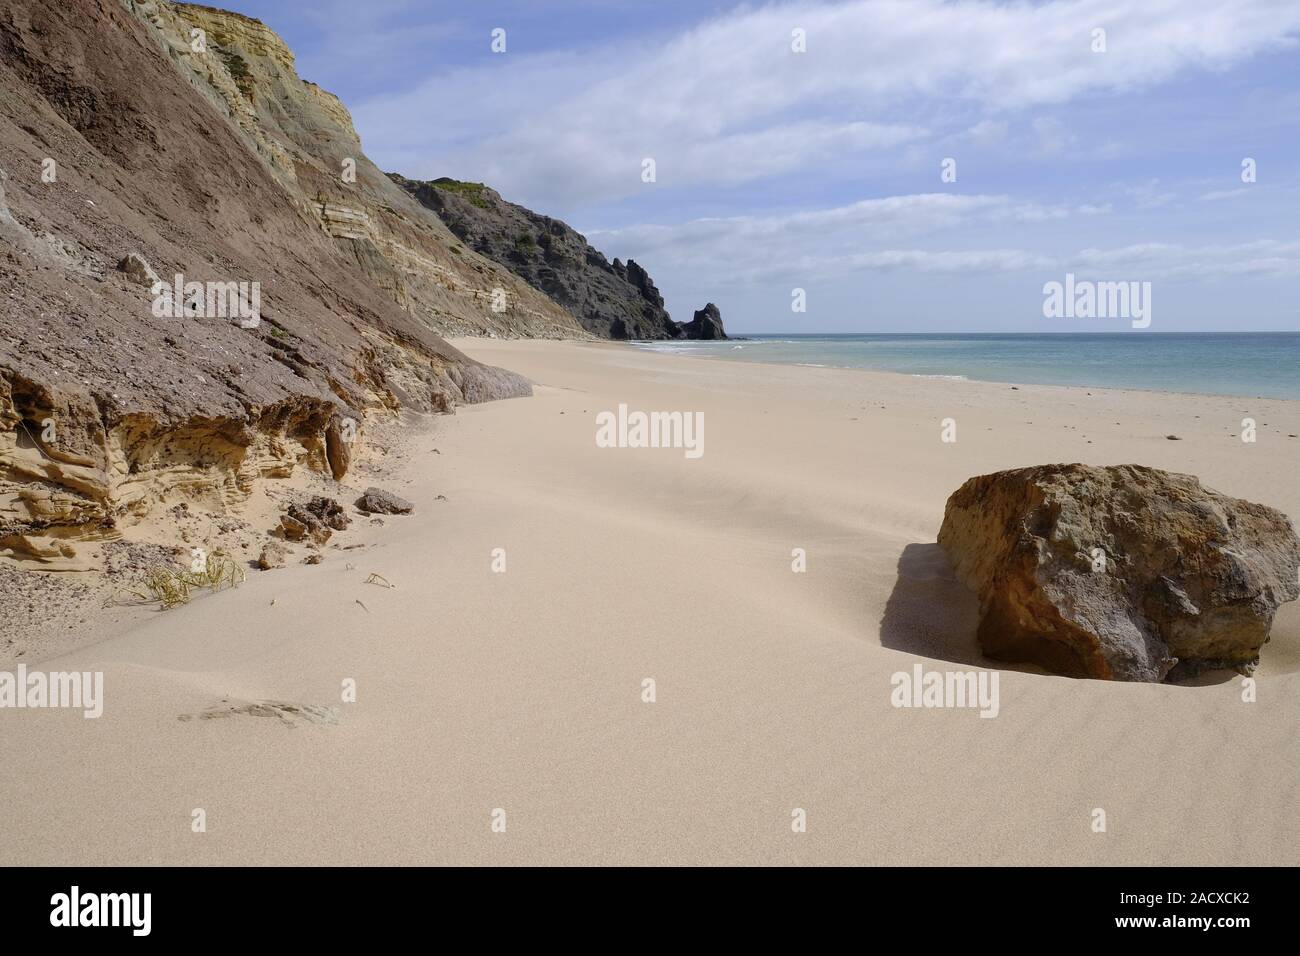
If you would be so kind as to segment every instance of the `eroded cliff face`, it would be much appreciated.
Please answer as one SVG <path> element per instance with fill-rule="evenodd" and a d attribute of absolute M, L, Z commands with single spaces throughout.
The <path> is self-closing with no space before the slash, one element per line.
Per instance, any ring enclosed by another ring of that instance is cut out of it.
<path fill-rule="evenodd" d="M 218 511 L 238 505 L 257 481 L 308 468 L 340 476 L 370 417 L 400 410 L 450 411 L 458 404 L 529 394 L 525 379 L 472 361 L 438 337 L 434 327 L 502 334 L 560 333 L 572 317 L 493 264 L 453 251 L 447 229 L 366 162 L 340 102 L 296 77 L 288 48 L 257 21 L 208 9 L 128 0 L 14 0 L 0 7 L 0 554 L 58 569 L 82 566 L 81 542 L 115 534 L 141 516 L 176 501 L 197 502 Z M 171 281 L 259 283 L 261 308 L 254 323 L 219 315 L 175 316 L 158 309 L 150 274 Z M 345 156 L 356 159 L 356 184 L 339 178 Z M 493 288 L 505 288 L 506 311 L 492 311 Z M 202 30 L 207 42 L 195 50 L 191 30 Z"/>
<path fill-rule="evenodd" d="M 336 96 L 297 76 L 292 52 L 268 27 L 247 17 L 199 5 L 140 3 L 133 4 L 207 97 L 224 111 L 267 161 L 276 176 L 368 277 L 397 303 L 439 333 L 542 337 L 580 337 L 584 332 L 565 310 L 493 261 L 465 248 L 442 223 L 395 185 L 364 154 L 348 110 Z M 207 54 L 192 53 L 195 29 L 201 30 Z"/>

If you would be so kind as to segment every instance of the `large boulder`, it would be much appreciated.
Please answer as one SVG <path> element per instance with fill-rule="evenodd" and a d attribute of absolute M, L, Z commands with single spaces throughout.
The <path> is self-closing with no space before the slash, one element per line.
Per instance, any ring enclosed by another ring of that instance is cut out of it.
<path fill-rule="evenodd" d="M 1068 676 L 1137 681 L 1180 680 L 1206 669 L 1235 668 L 1246 674 L 1254 669 L 1279 605 L 1299 597 L 1300 543 L 1287 516 L 1272 508 L 1204 489 L 1197 478 L 1135 465 L 1100 467 L 1060 463 L 1007 471 L 971 478 L 949 498 L 938 540 L 953 562 L 958 578 L 978 595 L 980 604 L 979 643 L 993 659 L 1030 662 Z"/>

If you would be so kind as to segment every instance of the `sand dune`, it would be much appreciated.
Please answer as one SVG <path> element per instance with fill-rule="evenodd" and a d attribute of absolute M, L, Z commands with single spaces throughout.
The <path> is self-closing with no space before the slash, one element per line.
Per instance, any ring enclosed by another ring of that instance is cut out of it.
<path fill-rule="evenodd" d="M 416 504 L 417 514 L 347 532 L 355 551 L 330 550 L 325 563 L 254 574 L 240 588 L 149 617 L 123 634 L 39 666 L 105 672 L 105 715 L 88 721 L 77 712 L 0 710 L 0 863 L 801 863 L 1294 864 L 1300 861 L 1300 824 L 1294 811 L 1299 773 L 1300 612 L 1284 607 L 1258 673 L 1258 702 L 1245 704 L 1235 675 L 1194 687 L 1098 683 L 1001 668 L 999 714 L 892 707 L 890 678 L 898 670 L 987 667 L 973 640 L 976 608 L 934 543 L 946 498 L 970 474 L 1048 461 L 1137 462 L 1198 475 L 1213 488 L 1300 514 L 1300 490 L 1293 481 L 1300 403 L 930 380 L 868 372 L 726 363 L 596 345 L 468 340 L 456 344 L 474 358 L 524 373 L 537 383 L 535 397 L 477 406 L 408 427 L 407 457 L 386 485 Z M 704 456 L 689 461 L 679 449 L 596 448 L 594 418 L 622 403 L 641 409 L 704 412 Z M 1256 445 L 1237 439 L 1243 415 L 1262 423 Z M 957 419 L 958 442 L 939 441 L 943 417 Z M 791 572 L 793 548 L 806 549 L 807 573 Z M 807 833 L 791 832 L 794 809 L 806 810 Z M 206 811 L 207 832 L 191 832 L 193 809 Z M 1093 809 L 1106 810 L 1107 832 L 1092 832 Z M 656 702 L 642 702 L 643 679 L 655 679 Z M 492 831 L 493 809 L 505 809 L 506 832 Z M 356 680 L 356 703 L 341 700 L 346 679 Z M 491 568 L 496 548 L 505 549 L 505 574 Z M 375 572 L 396 588 L 364 583 Z"/>

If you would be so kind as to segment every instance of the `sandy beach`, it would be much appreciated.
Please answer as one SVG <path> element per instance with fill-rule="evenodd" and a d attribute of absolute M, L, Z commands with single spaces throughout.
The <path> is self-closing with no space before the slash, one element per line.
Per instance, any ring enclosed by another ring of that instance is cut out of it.
<path fill-rule="evenodd" d="M 31 668 L 104 672 L 104 714 L 0 709 L 0 864 L 1300 864 L 1300 713 L 1300 606 L 1283 606 L 1257 672 L 1258 700 L 1244 703 L 1236 674 L 1181 686 L 1072 680 L 986 662 L 975 644 L 976 606 L 935 543 L 947 496 L 971 475 L 1041 462 L 1138 463 L 1198 475 L 1208 487 L 1299 515 L 1300 403 L 947 380 L 845 370 L 730 363 L 596 344 L 468 339 L 453 343 L 476 359 L 522 373 L 535 383 L 535 396 L 460 408 L 455 415 L 407 419 L 382 483 L 417 507 L 377 528 L 358 520 L 317 567 L 294 563 L 171 611 L 115 611 L 113 637 L 51 658 L 34 642 L 23 661 Z M 895 708 L 891 675 L 923 669 L 997 670 L 1001 703 L 992 720 L 971 709 Z M 704 413 L 703 451 L 597 447 L 596 415 L 618 409 Z M 1260 423 L 1255 444 L 1239 440 L 1244 416 Z M 943 419 L 955 419 L 957 441 L 940 441 Z M 791 829 L 794 811 L 805 811 L 806 833 Z M 806 571 L 792 571 L 793 550 L 805 552 Z M 1105 810 L 1106 832 L 1094 832 L 1095 809 Z M 193 832 L 194 810 L 203 810 L 206 832 Z"/>

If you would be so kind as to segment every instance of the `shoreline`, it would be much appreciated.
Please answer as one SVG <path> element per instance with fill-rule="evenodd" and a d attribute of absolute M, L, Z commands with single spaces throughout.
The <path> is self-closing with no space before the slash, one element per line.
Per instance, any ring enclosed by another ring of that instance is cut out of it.
<path fill-rule="evenodd" d="M 552 341 L 585 346 L 620 348 L 681 359 L 744 365 L 777 369 L 800 368 L 840 372 L 850 372 L 910 379 L 957 382 L 1020 389 L 1031 388 L 1112 392 L 1231 401 L 1238 400 L 1285 403 L 1300 406 L 1300 398 L 1292 399 L 1258 395 L 1243 395 L 1101 385 L 1082 385 L 973 378 L 967 375 L 925 374 L 883 369 L 801 363 L 726 360 L 720 357 L 644 347 L 655 345 L 653 340 L 635 341 L 561 339 Z M 539 339 L 507 338 L 480 336 L 454 336 L 447 340 L 462 351 L 481 343 L 544 341 Z"/>
<path fill-rule="evenodd" d="M 721 355 L 710 355 L 707 348 L 695 354 L 680 353 L 671 348 L 656 349 L 654 340 L 601 343 L 630 347 L 641 351 L 707 361 L 726 361 L 758 366 L 779 367 L 797 367 L 859 372 L 913 378 L 959 381 L 1023 388 L 1027 387 L 1116 391 L 1202 398 L 1237 399 L 1300 403 L 1300 398 L 1281 398 L 1272 396 L 1205 392 L 1125 386 L 1027 382 L 1020 380 L 985 379 L 959 373 L 916 373 L 887 369 L 805 363 L 796 363 L 727 359 Z M 459 337 L 455 341 L 480 341 L 474 337 Z M 669 345 L 678 344 L 670 340 L 663 340 Z M 1090 333 L 1098 335 L 1108 335 L 1113 333 Z M 1038 333 L 1023 333 L 1030 337 Z M 1163 333 L 1167 335 L 1177 335 L 1182 333 Z M 1078 333 L 1050 333 L 1064 335 Z M 481 341 L 493 341 L 486 337 Z"/>

